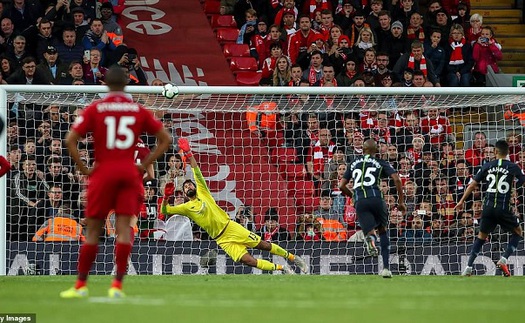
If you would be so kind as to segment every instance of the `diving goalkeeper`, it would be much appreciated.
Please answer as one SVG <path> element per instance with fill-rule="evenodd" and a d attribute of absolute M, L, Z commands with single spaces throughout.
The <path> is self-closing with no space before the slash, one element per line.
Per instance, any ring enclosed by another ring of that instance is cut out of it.
<path fill-rule="evenodd" d="M 256 259 L 248 252 L 247 247 L 268 251 L 273 254 L 278 255 L 294 263 L 302 272 L 307 273 L 309 269 L 307 263 L 301 258 L 292 254 L 275 244 L 262 240 L 260 236 L 248 230 L 231 219 L 225 211 L 217 205 L 211 194 L 195 159 L 192 154 L 188 140 L 181 137 L 178 142 L 179 147 L 190 162 L 196 183 L 191 180 L 186 180 L 183 184 L 183 192 L 188 201 L 182 204 L 175 206 L 168 205 L 168 198 L 173 192 L 174 188 L 167 183 L 162 204 L 162 213 L 166 215 L 177 214 L 186 216 L 206 231 L 229 256 L 236 262 L 240 262 L 249 266 L 268 271 L 282 271 L 286 274 L 294 274 L 294 270 L 287 265 L 279 265 L 263 259 Z"/>

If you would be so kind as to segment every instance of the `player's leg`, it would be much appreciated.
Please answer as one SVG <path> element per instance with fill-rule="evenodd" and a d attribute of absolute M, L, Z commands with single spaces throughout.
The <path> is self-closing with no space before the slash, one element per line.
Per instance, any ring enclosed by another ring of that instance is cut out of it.
<path fill-rule="evenodd" d="M 357 202 L 355 206 L 358 220 L 365 236 L 365 248 L 370 256 L 376 257 L 378 254 L 378 250 L 376 245 L 377 241 L 376 231 L 375 229 L 378 225 L 373 214 L 374 209 L 380 201 L 379 199 L 375 200 L 372 202 L 365 199 Z"/>
<path fill-rule="evenodd" d="M 390 241 L 388 236 L 388 232 L 385 226 L 380 226 L 377 230 L 380 239 L 381 253 L 383 264 L 383 268 L 380 274 L 383 278 L 391 278 L 392 274 L 390 270 L 389 260 L 390 254 Z"/>
<path fill-rule="evenodd" d="M 137 224 L 138 222 L 138 216 L 134 215 L 130 218 L 130 224 L 129 222 L 130 230 L 130 240 L 132 247 L 134 242 L 135 237 L 135 233 L 134 228 Z"/>
<path fill-rule="evenodd" d="M 300 268 L 303 273 L 309 273 L 309 267 L 305 260 L 298 256 L 293 254 L 276 244 L 261 240 L 254 248 L 262 250 L 268 251 L 273 254 L 280 256 L 287 260 L 292 262 Z"/>
<path fill-rule="evenodd" d="M 472 276 L 472 266 L 488 236 L 488 234 L 494 230 L 497 224 L 495 217 L 497 217 L 496 211 L 493 208 L 485 206 L 482 212 L 482 215 L 480 223 L 480 231 L 474 241 L 469 257 L 468 261 L 467 266 L 462 272 L 462 276 Z"/>
<path fill-rule="evenodd" d="M 99 238 L 103 230 L 104 220 L 97 218 L 90 217 L 86 219 L 87 227 L 86 239 L 80 248 L 77 272 L 78 270 L 77 280 L 74 287 L 60 293 L 61 298 L 79 298 L 88 296 L 88 290 L 86 286 L 88 275 L 94 261 L 95 261 L 98 249 Z"/>
<path fill-rule="evenodd" d="M 506 277 L 510 277 L 511 275 L 510 271 L 507 265 L 507 260 L 510 255 L 515 252 L 521 239 L 523 234 L 522 229 L 517 218 L 512 214 L 503 214 L 500 224 L 506 231 L 510 231 L 511 235 L 506 249 L 504 253 L 497 263 L 498 266 Z"/>
<path fill-rule="evenodd" d="M 109 292 L 111 297 L 120 297 L 124 296 L 122 293 L 122 282 L 127 270 L 128 262 L 132 247 L 131 243 L 130 224 L 130 215 L 121 215 L 117 214 L 115 226 L 117 235 L 116 238 L 115 253 L 116 275 L 113 281 Z"/>

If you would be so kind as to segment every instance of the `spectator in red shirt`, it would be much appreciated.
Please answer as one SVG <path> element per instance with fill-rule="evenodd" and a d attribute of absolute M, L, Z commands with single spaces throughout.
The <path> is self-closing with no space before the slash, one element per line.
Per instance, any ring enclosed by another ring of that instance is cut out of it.
<path fill-rule="evenodd" d="M 311 38 L 314 35 L 319 33 L 311 29 L 311 25 L 310 18 L 304 14 L 299 17 L 299 24 L 300 30 L 289 36 L 288 41 L 288 56 L 290 57 L 292 64 L 296 63 L 298 57 L 300 53 L 305 52 L 311 43 L 312 43 Z"/>
<path fill-rule="evenodd" d="M 452 136 L 452 129 L 449 121 L 447 117 L 439 114 L 439 110 L 436 108 L 432 108 L 428 110 L 427 116 L 421 120 L 421 129 L 423 134 L 430 136 L 430 142 L 434 147 L 439 145 L 448 138 Z"/>
<path fill-rule="evenodd" d="M 484 157 L 484 149 L 487 145 L 486 135 L 483 132 L 479 131 L 475 133 L 474 138 L 473 146 L 465 151 L 465 160 L 471 167 L 475 167 L 480 166 Z"/>
<path fill-rule="evenodd" d="M 306 165 L 307 171 L 317 188 L 321 184 L 323 180 L 328 180 L 323 178 L 323 173 L 326 163 L 331 160 L 336 146 L 332 140 L 332 136 L 330 130 L 325 128 L 319 130 L 319 140 L 310 148 L 310 152 L 306 159 Z"/>

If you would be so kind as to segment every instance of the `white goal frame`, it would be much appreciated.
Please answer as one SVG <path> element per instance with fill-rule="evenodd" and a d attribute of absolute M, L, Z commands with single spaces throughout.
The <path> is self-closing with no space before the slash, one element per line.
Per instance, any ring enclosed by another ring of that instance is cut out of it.
<path fill-rule="evenodd" d="M 271 95 L 301 94 L 336 95 L 396 96 L 405 95 L 444 96 L 493 96 L 497 95 L 522 97 L 521 102 L 525 102 L 525 89 L 517 87 L 476 87 L 434 88 L 430 87 L 412 88 L 394 87 L 390 88 L 374 87 L 254 87 L 220 86 L 201 87 L 197 86 L 180 86 L 178 94 L 209 95 L 217 94 L 222 95 L 246 95 L 250 94 Z M 45 85 L 0 85 L 0 116 L 7 120 L 8 97 L 10 93 L 22 92 L 27 93 L 85 93 L 90 94 L 107 92 L 107 86 L 73 86 Z M 0 276 L 6 275 L 7 259 L 7 223 L 6 196 L 7 190 L 5 176 L 0 181 Z M 163 88 L 159 86 L 128 86 L 125 91 L 132 94 L 160 94 Z M 7 139 L 6 133 L 8 125 L 0 136 L 0 155 L 6 155 Z"/>

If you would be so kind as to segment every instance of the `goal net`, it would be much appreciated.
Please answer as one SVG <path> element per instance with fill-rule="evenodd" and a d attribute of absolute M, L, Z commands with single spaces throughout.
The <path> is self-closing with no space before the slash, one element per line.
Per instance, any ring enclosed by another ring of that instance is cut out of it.
<path fill-rule="evenodd" d="M 363 139 L 374 138 L 379 144 L 381 157 L 392 164 L 402 177 L 408 211 L 404 216 L 397 209 L 397 197 L 392 183 L 383 180 L 381 187 L 390 212 L 391 268 L 394 274 L 458 274 L 465 267 L 471 244 L 479 228 L 482 192 L 476 190 L 463 211 L 455 212 L 454 206 L 481 165 L 494 157 L 493 146 L 496 140 L 506 138 L 511 145 L 510 160 L 525 166 L 525 151 L 521 152 L 525 96 L 521 88 L 368 88 L 180 87 L 177 98 L 168 99 L 160 95 L 162 87 L 129 87 L 129 92 L 136 101 L 148 106 L 170 131 L 175 141 L 182 136 L 188 138 L 210 189 L 218 204 L 227 211 L 231 218 L 262 237 L 304 257 L 311 265 L 311 274 L 376 274 L 383 268 L 378 258 L 368 256 L 363 246 L 364 236 L 357 221 L 353 201 L 340 194 L 338 183 L 349 162 L 361 153 Z M 84 232 L 84 211 L 86 200 L 87 179 L 77 172 L 64 147 L 64 139 L 70 126 L 85 105 L 103 96 L 106 88 L 92 86 L 3 86 L 0 90 L 0 114 L 6 121 L 7 129 L 0 140 L 0 154 L 6 156 L 14 168 L 0 180 L 0 275 L 40 274 L 45 275 L 75 274 L 79 248 Z M 169 203 L 180 203 L 181 182 L 193 175 L 175 145 L 155 163 L 155 179 L 145 183 L 145 202 L 138 216 L 137 231 L 129 267 L 129 274 L 262 274 L 259 270 L 236 264 L 201 230 L 184 217 L 162 215 L 159 207 L 165 183 L 173 182 L 177 190 Z M 474 264 L 478 274 L 499 274 L 495 264 L 507 244 L 508 235 L 497 229 Z M 112 274 L 114 234 L 112 218 L 109 214 L 93 273 Z M 525 252 L 523 242 L 508 263 L 514 275 L 523 275 Z M 88 136 L 79 146 L 84 163 L 93 165 L 92 138 Z M 524 194 L 517 188 L 513 204 L 516 215 L 523 221 Z M 253 251 L 254 256 L 282 263 L 268 253 Z M 143 145 L 153 148 L 154 137 L 142 136 Z"/>

